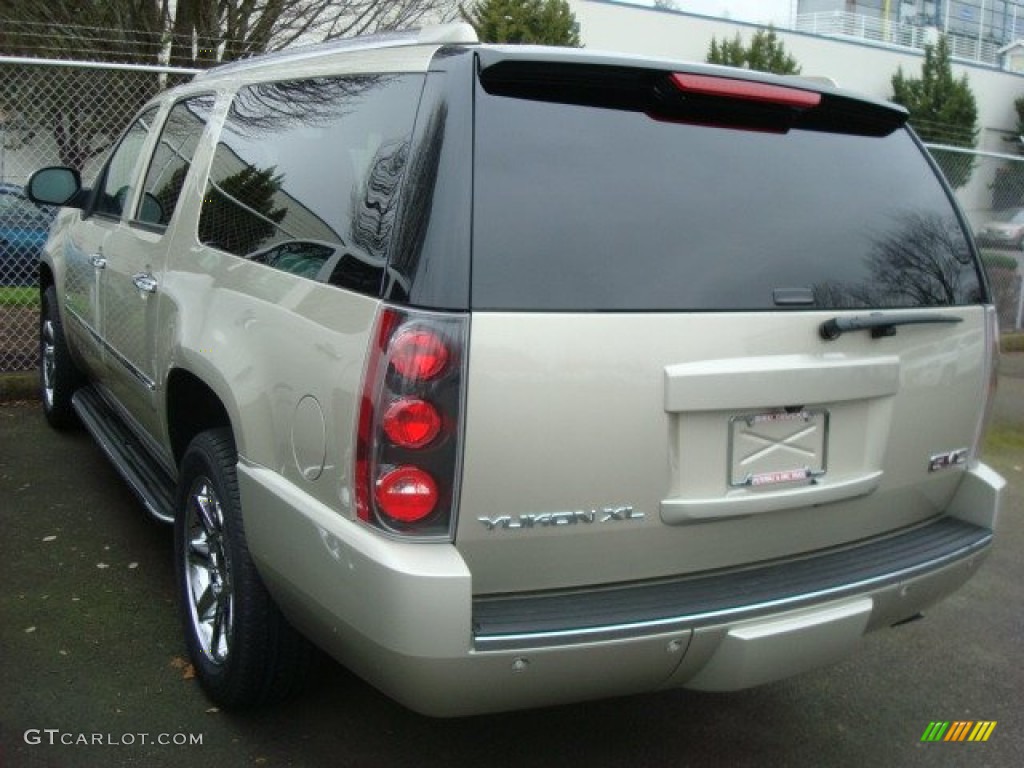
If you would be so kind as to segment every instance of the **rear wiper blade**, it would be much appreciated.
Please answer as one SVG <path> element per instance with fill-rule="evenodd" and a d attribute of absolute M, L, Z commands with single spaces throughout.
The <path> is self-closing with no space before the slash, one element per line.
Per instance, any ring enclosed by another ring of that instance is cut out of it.
<path fill-rule="evenodd" d="M 820 326 L 819 331 L 822 338 L 829 341 L 837 339 L 846 331 L 870 330 L 873 339 L 895 335 L 897 326 L 919 324 L 953 324 L 961 322 L 964 318 L 945 314 L 929 313 L 890 313 L 876 312 L 869 315 L 835 317 L 825 322 Z"/>

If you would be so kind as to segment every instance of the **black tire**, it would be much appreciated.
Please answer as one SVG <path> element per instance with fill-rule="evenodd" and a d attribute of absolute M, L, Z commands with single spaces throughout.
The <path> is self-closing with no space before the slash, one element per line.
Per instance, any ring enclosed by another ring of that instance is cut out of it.
<path fill-rule="evenodd" d="M 308 678 L 314 652 L 310 644 L 289 625 L 266 590 L 252 561 L 246 541 L 240 504 L 236 471 L 237 454 L 230 430 L 220 429 L 200 433 L 189 445 L 181 465 L 175 521 L 175 553 L 177 580 L 186 645 L 198 680 L 210 699 L 223 708 L 239 709 L 281 700 L 301 690 Z"/>
<path fill-rule="evenodd" d="M 40 310 L 39 351 L 40 396 L 45 417 L 51 427 L 62 430 L 76 427 L 79 423 L 71 403 L 74 392 L 85 383 L 85 378 L 72 359 L 66 341 L 60 317 L 55 287 L 50 285 L 43 293 Z"/>

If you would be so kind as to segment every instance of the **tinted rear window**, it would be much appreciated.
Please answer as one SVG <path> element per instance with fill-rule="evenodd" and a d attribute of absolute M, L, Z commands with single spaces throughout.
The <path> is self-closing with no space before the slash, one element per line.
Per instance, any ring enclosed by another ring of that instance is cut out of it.
<path fill-rule="evenodd" d="M 643 112 L 489 94 L 478 85 L 476 122 L 472 305 L 481 309 L 576 311 L 764 310 L 785 306 L 828 308 L 947 306 L 979 302 L 983 293 L 967 239 L 947 195 L 909 133 L 901 129 L 882 137 L 797 129 L 781 133 L 686 124 L 654 119 Z"/>

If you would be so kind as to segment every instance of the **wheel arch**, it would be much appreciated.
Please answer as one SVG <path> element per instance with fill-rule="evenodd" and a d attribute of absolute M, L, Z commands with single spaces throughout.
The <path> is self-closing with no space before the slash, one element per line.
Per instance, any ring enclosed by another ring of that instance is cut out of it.
<path fill-rule="evenodd" d="M 204 381 L 192 372 L 182 368 L 175 368 L 169 373 L 166 386 L 166 409 L 168 437 L 175 465 L 179 466 L 188 446 L 195 436 L 205 431 L 222 427 L 230 429 L 237 442 L 238 437 L 227 407 L 220 396 Z"/>
<path fill-rule="evenodd" d="M 40 294 L 41 295 L 45 292 L 48 287 L 55 284 L 55 278 L 52 270 L 49 264 L 44 261 L 40 261 L 38 276 L 38 283 Z"/>

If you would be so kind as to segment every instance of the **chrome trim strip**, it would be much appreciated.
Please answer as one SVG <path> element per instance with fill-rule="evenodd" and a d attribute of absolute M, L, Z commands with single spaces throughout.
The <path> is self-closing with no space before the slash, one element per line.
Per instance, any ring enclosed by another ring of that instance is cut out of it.
<path fill-rule="evenodd" d="M 76 312 L 66 300 L 62 309 L 66 312 L 70 318 L 74 320 L 96 341 L 101 341 L 98 332 Z"/>
<path fill-rule="evenodd" d="M 156 391 L 157 384 L 120 352 L 112 346 L 87 322 L 72 309 L 65 304 L 65 308 L 69 316 L 76 320 L 81 326 L 104 350 L 108 352 L 138 381 L 150 391 Z"/>
<path fill-rule="evenodd" d="M 104 348 L 124 367 L 125 367 L 132 376 L 150 391 L 156 391 L 157 386 L 156 382 L 149 377 L 122 354 L 108 343 L 103 341 Z"/>
<path fill-rule="evenodd" d="M 907 578 L 923 575 L 979 554 L 991 545 L 994 536 L 990 531 L 987 535 L 972 543 L 940 557 L 878 576 L 834 587 L 745 606 L 654 620 L 596 627 L 539 632 L 474 636 L 474 648 L 478 651 L 507 651 L 635 638 L 648 635 L 692 630 L 711 624 L 748 619 L 780 609 L 787 609 L 822 600 L 851 595 L 867 588 L 883 587 Z"/>

